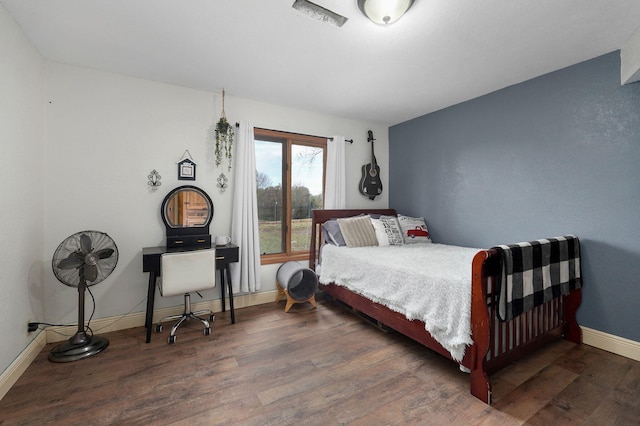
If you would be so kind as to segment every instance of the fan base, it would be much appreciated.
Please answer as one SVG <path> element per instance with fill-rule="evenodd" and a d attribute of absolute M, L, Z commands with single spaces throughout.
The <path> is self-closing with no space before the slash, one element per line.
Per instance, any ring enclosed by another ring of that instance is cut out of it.
<path fill-rule="evenodd" d="M 97 354 L 103 350 L 110 344 L 107 338 L 93 335 L 87 343 L 75 344 L 68 342 L 63 343 L 53 348 L 49 354 L 48 359 L 53 362 L 70 362 L 80 360 Z"/>

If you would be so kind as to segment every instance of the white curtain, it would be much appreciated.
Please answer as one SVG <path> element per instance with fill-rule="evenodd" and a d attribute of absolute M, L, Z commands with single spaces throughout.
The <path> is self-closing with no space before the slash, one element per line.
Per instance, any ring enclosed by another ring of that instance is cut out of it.
<path fill-rule="evenodd" d="M 342 209 L 346 208 L 346 158 L 345 148 L 346 144 L 344 136 L 335 136 L 327 141 L 327 157 L 326 168 L 325 191 L 325 200 L 324 209 Z"/>
<path fill-rule="evenodd" d="M 231 232 L 232 241 L 239 246 L 239 263 L 231 263 L 231 275 L 234 292 L 255 292 L 261 288 L 260 254 L 256 182 L 256 170 L 254 136 L 254 129 L 252 124 L 247 122 L 240 122 L 236 137 L 234 183 Z"/>

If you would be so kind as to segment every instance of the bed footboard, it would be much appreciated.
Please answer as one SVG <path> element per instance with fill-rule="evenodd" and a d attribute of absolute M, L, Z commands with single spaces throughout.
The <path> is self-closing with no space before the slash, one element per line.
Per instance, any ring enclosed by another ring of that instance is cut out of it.
<path fill-rule="evenodd" d="M 475 255 L 472 264 L 472 288 L 471 311 L 471 331 L 474 344 L 466 351 L 470 352 L 470 365 L 465 366 L 470 369 L 470 390 L 472 395 L 486 403 L 491 405 L 491 385 L 489 380 L 486 361 L 491 343 L 491 318 L 487 307 L 488 303 L 489 285 L 492 281 L 491 277 L 497 276 L 499 264 L 496 250 L 482 250 Z"/>
<path fill-rule="evenodd" d="M 501 321 L 498 316 L 498 302 L 499 294 L 496 284 L 499 279 L 500 258 L 496 250 L 482 250 L 474 258 L 472 266 L 472 300 L 471 323 L 475 350 L 474 365 L 469 367 L 471 371 L 471 394 L 490 404 L 491 400 L 491 389 L 488 375 L 493 373 L 555 340 L 561 336 L 575 343 L 582 343 L 582 332 L 576 320 L 577 310 L 581 302 L 581 289 L 574 290 L 570 294 L 553 299 L 509 321 Z"/>

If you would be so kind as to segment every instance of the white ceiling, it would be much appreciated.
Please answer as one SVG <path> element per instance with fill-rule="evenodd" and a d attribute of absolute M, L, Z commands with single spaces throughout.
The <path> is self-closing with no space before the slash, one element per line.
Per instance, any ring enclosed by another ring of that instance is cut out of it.
<path fill-rule="evenodd" d="M 292 8 L 292 0 L 0 0 L 46 59 L 214 92 L 225 90 L 227 95 L 257 100 L 351 118 L 388 124 L 395 124 L 621 48 L 640 25 L 640 0 L 417 0 L 407 15 L 389 27 L 378 26 L 368 21 L 359 11 L 356 0 L 315 0 L 317 4 L 347 17 L 349 21 L 341 28 L 313 19 Z"/>

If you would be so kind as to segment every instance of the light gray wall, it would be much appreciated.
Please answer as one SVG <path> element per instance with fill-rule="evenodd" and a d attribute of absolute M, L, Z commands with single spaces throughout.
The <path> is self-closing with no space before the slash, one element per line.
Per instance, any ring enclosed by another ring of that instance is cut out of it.
<path fill-rule="evenodd" d="M 640 84 L 620 85 L 620 52 L 614 52 L 395 126 L 390 129 L 390 206 L 408 214 L 425 216 L 435 242 L 478 247 L 484 247 L 573 233 L 581 238 L 584 283 L 583 300 L 578 316 L 579 323 L 591 328 L 640 342 L 640 158 Z"/>
<path fill-rule="evenodd" d="M 169 191 L 179 185 L 192 184 L 200 187 L 211 196 L 215 209 L 211 230 L 212 235 L 229 235 L 232 215 L 233 172 L 228 174 L 226 164 L 216 167 L 213 160 L 214 142 L 211 129 L 220 116 L 222 101 L 218 94 L 57 63 L 47 62 L 45 82 L 45 175 L 44 197 L 45 203 L 44 258 L 47 262 L 60 242 L 69 235 L 87 229 L 96 229 L 108 233 L 119 247 L 119 260 L 116 269 L 106 280 L 91 288 L 97 300 L 95 318 L 116 317 L 127 313 L 145 311 L 148 274 L 142 273 L 142 248 L 165 244 L 165 230 L 159 214 L 162 200 Z M 251 121 L 255 126 L 321 136 L 344 135 L 358 142 L 347 147 L 348 161 L 359 165 L 349 170 L 349 204 L 354 207 L 370 206 L 371 202 L 357 192 L 361 164 L 368 162 L 370 151 L 366 139 L 368 128 L 380 135 L 380 161 L 387 167 L 387 126 L 351 120 L 239 98 L 226 93 L 225 112 L 230 121 Z M 44 274 L 46 320 L 55 323 L 72 323 L 77 316 L 77 299 L 71 289 L 60 284 L 48 267 Z M 197 164 L 196 181 L 177 181 L 177 164 L 187 148 Z M 275 290 L 275 265 L 265 265 L 262 269 L 262 292 Z M 156 297 L 156 308 L 181 305 L 183 298 L 176 296 L 171 298 Z M 162 184 L 155 192 L 147 184 L 147 176 L 154 168 L 160 173 Z M 229 188 L 222 193 L 216 186 L 218 175 L 223 172 L 229 176 Z M 219 299 L 219 289 L 203 292 L 204 300 Z M 375 200 L 377 207 L 387 207 L 387 196 Z"/>
<path fill-rule="evenodd" d="M 27 332 L 27 322 L 41 319 L 43 311 L 43 232 L 44 211 L 43 190 L 45 177 L 43 173 L 43 59 L 1 4 L 0 7 L 0 192 L 2 199 L 0 206 L 0 234 L 3 244 L 0 259 L 0 372 L 5 370 L 37 334 Z"/>

